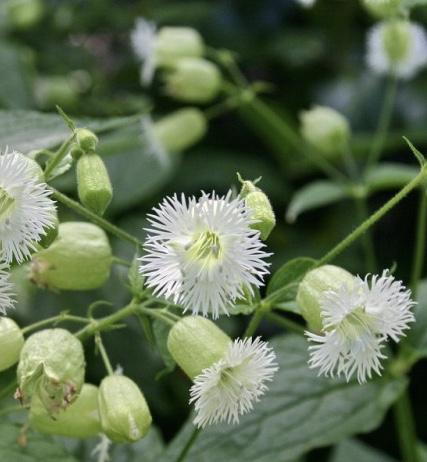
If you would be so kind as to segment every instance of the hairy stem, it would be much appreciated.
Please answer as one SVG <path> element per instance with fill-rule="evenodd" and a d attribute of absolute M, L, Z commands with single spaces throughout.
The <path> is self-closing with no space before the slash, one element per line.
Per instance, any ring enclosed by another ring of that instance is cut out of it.
<path fill-rule="evenodd" d="M 374 272 L 377 266 L 376 261 L 375 249 L 371 232 L 368 229 L 362 238 L 362 244 L 365 257 L 366 269 L 368 273 Z M 369 216 L 369 210 L 368 212 L 367 202 L 365 197 L 355 198 L 355 204 L 358 216 L 360 221 L 366 220 Z"/>
<path fill-rule="evenodd" d="M 68 321 L 72 322 L 85 323 L 89 323 L 90 321 L 89 319 L 82 317 L 66 314 L 68 313 L 62 313 L 62 314 L 42 320 L 27 326 L 22 329 L 22 333 L 25 334 L 32 331 L 51 324 L 55 324 Z"/>
<path fill-rule="evenodd" d="M 304 335 L 305 330 L 303 326 L 276 313 L 266 313 L 265 318 L 291 332 L 295 333 L 299 335 Z"/>
<path fill-rule="evenodd" d="M 184 461 L 192 446 L 201 432 L 201 428 L 195 428 L 191 434 L 189 439 L 184 447 L 176 460 L 176 462 L 182 462 Z"/>
<path fill-rule="evenodd" d="M 110 375 L 114 375 L 114 371 L 109 358 L 106 350 L 102 341 L 101 335 L 97 332 L 95 335 L 95 342 L 96 346 L 100 353 L 106 369 L 109 376 Z"/>

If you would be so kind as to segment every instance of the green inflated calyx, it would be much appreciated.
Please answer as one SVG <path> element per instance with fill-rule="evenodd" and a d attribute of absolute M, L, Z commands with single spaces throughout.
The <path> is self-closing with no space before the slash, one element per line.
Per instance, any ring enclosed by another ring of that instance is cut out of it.
<path fill-rule="evenodd" d="M 154 123 L 153 127 L 154 131 L 154 135 L 166 152 L 173 153 L 179 153 L 189 148 L 198 142 L 206 134 L 207 126 L 207 121 L 202 111 L 196 108 L 185 108 L 176 111 L 162 118 Z"/>
<path fill-rule="evenodd" d="M 101 287 L 109 277 L 112 264 L 112 251 L 106 234 L 102 229 L 95 225 L 83 222 L 66 222 L 59 225 L 57 238 L 48 248 L 37 253 L 33 258 L 31 264 L 30 279 L 41 287 L 63 290 L 91 290 Z"/>
<path fill-rule="evenodd" d="M 76 400 L 68 407 L 64 410 L 60 411 L 54 418 L 47 412 L 43 403 L 37 394 L 33 396 L 29 415 L 29 421 L 32 428 L 37 431 L 44 433 L 75 438 L 87 438 L 95 436 L 102 432 L 98 410 L 98 388 L 90 384 L 84 384 Z"/>
<path fill-rule="evenodd" d="M 156 37 L 155 48 L 156 64 L 159 66 L 168 66 L 172 65 L 178 60 L 187 57 L 199 57 L 203 55 L 204 51 L 204 47 L 203 40 L 199 33 L 194 29 L 186 27 L 163 27 L 159 29 Z"/>
<path fill-rule="evenodd" d="M 404 20 L 391 20 L 386 22 L 383 31 L 383 44 L 390 61 L 397 63 L 402 60 L 407 56 L 409 50 L 411 37 L 410 32 L 410 25 L 408 21 Z"/>
<path fill-rule="evenodd" d="M 19 359 L 20 353 L 24 344 L 24 338 L 21 330 L 14 320 L 6 317 L 0 317 L 0 372 L 5 370 L 17 363 Z"/>
<path fill-rule="evenodd" d="M 398 13 L 401 6 L 401 0 L 362 0 L 363 3 L 367 10 L 373 15 L 380 18 L 384 18 L 394 16 Z"/>
<path fill-rule="evenodd" d="M 113 190 L 107 169 L 101 157 L 94 152 L 90 152 L 81 156 L 78 160 L 76 170 L 78 192 L 79 198 L 82 204 L 97 214 L 102 216 L 113 198 Z"/>
<path fill-rule="evenodd" d="M 276 220 L 274 212 L 268 197 L 261 189 L 256 186 L 257 181 L 254 182 L 242 180 L 239 174 L 238 177 L 242 184 L 240 195 L 245 201 L 246 208 L 249 212 L 250 217 L 254 222 L 250 227 L 260 232 L 260 236 L 262 240 L 266 240 L 276 225 Z"/>
<path fill-rule="evenodd" d="M 231 341 L 229 337 L 211 321 L 205 318 L 198 316 L 188 316 L 183 318 L 173 326 L 168 335 L 167 346 L 170 353 L 176 362 L 187 375 L 192 379 L 199 375 L 202 371 L 220 360 L 225 356 Z"/>
<path fill-rule="evenodd" d="M 151 425 L 152 419 L 147 403 L 142 393 L 136 384 L 131 380 L 124 376 L 114 375 L 104 378 L 100 385 L 98 399 L 98 406 L 102 430 L 108 438 L 117 443 L 132 443 L 138 441 L 146 435 Z"/>
<path fill-rule="evenodd" d="M 21 351 L 20 358 L 17 370 L 18 389 L 15 396 L 22 402 L 29 402 L 33 396 L 37 395 L 47 412 L 52 415 L 57 414 L 60 410 L 65 409 L 76 399 L 83 385 L 85 370 L 85 362 L 82 343 L 66 329 L 45 329 L 32 335 L 27 339 Z"/>
<path fill-rule="evenodd" d="M 300 283 L 297 294 L 296 300 L 301 310 L 302 315 L 306 321 L 310 330 L 314 332 L 320 332 L 323 326 L 321 314 L 322 310 L 322 297 L 325 291 L 332 290 L 337 291 L 345 284 L 351 286 L 354 282 L 354 276 L 344 269 L 333 265 L 325 265 L 308 272 Z"/>

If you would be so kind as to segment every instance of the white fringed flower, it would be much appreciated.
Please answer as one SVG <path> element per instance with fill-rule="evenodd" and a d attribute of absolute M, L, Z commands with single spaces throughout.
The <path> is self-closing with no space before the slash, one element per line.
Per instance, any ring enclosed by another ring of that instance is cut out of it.
<path fill-rule="evenodd" d="M 381 22 L 371 28 L 368 33 L 367 46 L 367 62 L 370 68 L 375 72 L 379 74 L 395 74 L 398 78 L 407 79 L 411 78 L 423 67 L 427 65 L 427 36 L 423 27 L 417 24 L 408 22 L 403 21 L 395 21 Z"/>
<path fill-rule="evenodd" d="M 141 77 L 141 82 L 145 85 L 150 84 L 153 78 L 156 66 L 155 53 L 156 28 L 155 24 L 142 18 L 138 18 L 134 29 L 131 34 L 131 43 L 135 54 L 141 62 L 141 69 L 140 73 Z"/>
<path fill-rule="evenodd" d="M 10 263 L 15 258 L 19 264 L 30 256 L 32 250 L 37 250 L 35 245 L 46 233 L 46 229 L 53 226 L 55 221 L 55 208 L 54 203 L 49 197 L 50 193 L 45 183 L 40 182 L 34 170 L 30 166 L 27 159 L 21 154 L 13 152 L 0 155 L 0 260 Z"/>
<path fill-rule="evenodd" d="M 166 150 L 161 142 L 156 135 L 153 123 L 152 117 L 148 115 L 141 118 L 141 130 L 142 132 L 141 137 L 144 151 L 151 157 L 157 159 L 159 163 L 165 166 L 170 163 L 170 158 Z"/>
<path fill-rule="evenodd" d="M 236 299 L 243 297 L 246 288 L 253 295 L 252 285 L 258 287 L 262 285 L 263 276 L 268 273 L 268 264 L 263 260 L 270 255 L 262 250 L 264 246 L 260 239 L 259 232 L 249 228 L 252 221 L 242 199 L 232 199 L 232 194 L 230 190 L 227 195 L 222 197 L 215 194 L 203 194 L 198 200 L 193 197 L 187 199 L 183 194 L 180 200 L 176 195 L 166 198 L 149 216 L 151 227 L 147 229 L 149 234 L 145 243 L 146 255 L 142 257 L 140 271 L 146 278 L 147 286 L 154 289 L 154 294 L 171 300 L 196 314 L 200 312 L 205 316 L 209 314 L 216 319 L 221 313 L 228 314 L 228 309 Z"/>
<path fill-rule="evenodd" d="M 15 303 L 14 299 L 13 288 L 13 284 L 9 280 L 9 276 L 8 267 L 6 264 L 0 263 L 0 313 L 6 315 L 7 310 L 13 308 Z"/>
<path fill-rule="evenodd" d="M 275 352 L 258 337 L 257 339 L 247 338 L 243 340 L 238 339 L 231 343 L 224 358 L 205 370 L 194 379 L 194 383 L 190 391 L 190 403 L 195 403 L 196 416 L 193 422 L 199 427 L 203 427 L 221 422 L 239 423 L 239 416 L 247 413 L 253 409 L 254 403 L 258 401 L 268 388 L 266 382 L 272 381 L 274 374 L 278 369 Z"/>
<path fill-rule="evenodd" d="M 314 344 L 309 347 L 310 352 L 309 367 L 319 369 L 319 375 L 334 376 L 344 375 L 348 381 L 355 374 L 359 383 L 364 383 L 374 372 L 380 375 L 381 367 L 381 360 L 387 357 L 381 351 L 387 339 L 391 337 L 396 343 L 404 335 L 404 331 L 409 328 L 408 324 L 415 320 L 411 310 L 415 303 L 411 299 L 410 291 L 405 288 L 401 281 L 397 281 L 385 269 L 381 276 L 375 275 L 368 280 L 368 276 L 363 279 L 356 277 L 352 286 L 345 284 L 337 291 L 326 291 L 321 301 L 323 330 L 322 335 L 306 332 L 307 337 Z"/>

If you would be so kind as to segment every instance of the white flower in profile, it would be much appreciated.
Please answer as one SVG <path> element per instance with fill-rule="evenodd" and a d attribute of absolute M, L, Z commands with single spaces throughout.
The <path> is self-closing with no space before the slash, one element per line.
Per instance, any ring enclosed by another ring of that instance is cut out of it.
<path fill-rule="evenodd" d="M 155 52 L 156 34 L 156 25 L 152 22 L 146 20 L 140 17 L 136 22 L 135 27 L 131 33 L 131 43 L 135 54 L 141 62 L 141 72 L 140 70 L 141 82 L 145 85 L 150 84 L 153 78 L 156 66 Z"/>
<path fill-rule="evenodd" d="M 141 138 L 144 151 L 147 154 L 151 157 L 157 160 L 161 165 L 165 166 L 169 165 L 171 160 L 169 155 L 163 144 L 156 134 L 156 133 L 153 121 L 150 115 L 146 115 L 141 118 Z"/>
<path fill-rule="evenodd" d="M 41 182 L 31 160 L 16 152 L 0 154 L 0 260 L 10 263 L 14 258 L 19 263 L 30 257 L 31 251 L 36 250 L 36 243 L 45 235 L 48 228 L 54 226 L 55 220 L 55 208 L 54 203 L 49 197 L 50 193 L 45 183 Z"/>
<path fill-rule="evenodd" d="M 195 378 L 190 391 L 190 403 L 195 403 L 196 416 L 193 422 L 199 427 L 203 427 L 221 422 L 238 423 L 240 417 L 253 409 L 254 403 L 258 402 L 268 388 L 266 382 L 272 381 L 274 375 L 278 368 L 274 351 L 258 337 L 257 339 L 248 338 L 231 342 L 225 357 L 205 370 Z"/>
<path fill-rule="evenodd" d="M 220 197 L 214 193 L 209 194 L 203 193 L 198 200 L 194 197 L 187 199 L 185 195 L 168 197 L 148 216 L 151 227 L 147 229 L 148 235 L 145 242 L 146 255 L 142 257 L 140 271 L 146 278 L 147 286 L 154 289 L 154 294 L 163 297 L 183 306 L 184 311 L 190 310 L 194 314 L 201 312 L 205 317 L 210 313 L 214 319 L 221 314 L 228 314 L 228 308 L 239 298 L 243 297 L 246 289 L 253 295 L 253 286 L 260 287 L 263 283 L 263 278 L 268 272 L 268 264 L 263 260 L 270 255 L 263 251 L 264 244 L 260 240 L 259 232 L 249 227 L 253 223 L 242 199 L 238 198 L 233 199 L 231 191 L 225 196 Z"/>
<path fill-rule="evenodd" d="M 5 263 L 0 263 L 0 313 L 6 315 L 8 309 L 12 309 L 15 303 L 13 291 L 13 284 L 9 280 L 9 276 L 8 267 Z"/>
<path fill-rule="evenodd" d="M 371 28 L 368 33 L 367 46 L 367 62 L 370 68 L 375 72 L 379 74 L 393 74 L 402 79 L 407 79 L 411 78 L 423 67 L 427 65 L 427 36 L 423 27 L 417 24 L 404 20 L 391 20 L 381 22 Z"/>
<path fill-rule="evenodd" d="M 381 351 L 388 338 L 398 342 L 400 338 L 405 335 L 404 331 L 409 328 L 408 324 L 415 320 L 411 310 L 416 303 L 411 300 L 411 292 L 385 270 L 381 276 L 375 275 L 369 279 L 367 275 L 364 280 L 357 276 L 352 285 L 344 284 L 337 291 L 327 290 L 321 300 L 323 329 L 321 335 L 306 331 L 307 338 L 313 343 L 309 348 L 310 354 L 309 367 L 319 369 L 319 375 L 334 376 L 344 375 L 348 382 L 354 374 L 360 383 L 364 383 L 374 372 L 380 375 L 382 367 L 381 360 L 387 358 Z"/>

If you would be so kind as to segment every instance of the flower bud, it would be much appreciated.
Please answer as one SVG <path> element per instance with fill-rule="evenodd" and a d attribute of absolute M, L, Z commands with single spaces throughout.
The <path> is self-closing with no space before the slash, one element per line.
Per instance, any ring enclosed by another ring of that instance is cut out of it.
<path fill-rule="evenodd" d="M 95 151 L 98 143 L 98 137 L 91 131 L 85 128 L 80 128 L 76 130 L 76 138 L 78 146 L 86 153 Z"/>
<path fill-rule="evenodd" d="M 300 112 L 301 128 L 301 134 L 304 140 L 316 147 L 325 154 L 332 154 L 341 152 L 345 147 L 348 141 L 350 134 L 350 130 L 349 125 L 345 117 L 333 109 L 328 107 L 320 106 L 315 106 L 307 111 Z"/>
<path fill-rule="evenodd" d="M 167 345 L 169 351 L 175 361 L 188 376 L 192 379 L 199 375 L 202 371 L 223 358 L 227 352 L 231 339 L 219 328 L 211 321 L 200 316 L 188 316 L 183 318 L 174 325 L 170 331 L 168 336 Z"/>
<path fill-rule="evenodd" d="M 220 72 L 216 65 L 204 59 L 198 58 L 184 58 L 175 62 L 173 66 L 167 70 L 165 78 L 166 88 L 166 93 L 170 96 L 177 100 L 192 103 L 205 103 L 210 101 L 218 95 L 221 85 L 222 80 Z"/>
<path fill-rule="evenodd" d="M 155 47 L 155 58 L 158 66 L 168 66 L 180 59 L 186 57 L 199 57 L 203 55 L 204 51 L 203 39 L 197 31 L 191 28 L 185 27 L 162 27 L 158 32 L 156 36 Z"/>
<path fill-rule="evenodd" d="M 17 363 L 20 355 L 21 350 L 24 344 L 24 338 L 22 332 L 19 327 L 15 322 L 15 321 L 7 317 L 0 317 L 0 372 L 5 370 Z"/>
<path fill-rule="evenodd" d="M 344 284 L 353 285 L 354 281 L 354 276 L 347 271 L 337 266 L 331 265 L 325 265 L 308 272 L 300 283 L 298 289 L 296 300 L 301 310 L 302 315 L 308 324 L 308 328 L 316 333 L 322 330 L 322 321 L 321 316 L 322 308 L 321 303 L 322 295 L 325 291 L 332 290 L 337 290 Z"/>
<path fill-rule="evenodd" d="M 401 0 L 362 0 L 363 4 L 368 11 L 374 16 L 381 18 L 393 16 L 397 14 L 400 8 L 401 4 Z"/>
<path fill-rule="evenodd" d="M 8 18 L 12 25 L 18 29 L 26 30 L 36 24 L 42 18 L 44 11 L 44 5 L 43 0 L 9 0 L 6 5 Z"/>
<path fill-rule="evenodd" d="M 111 183 L 108 172 L 102 159 L 97 153 L 91 152 L 80 157 L 77 162 L 77 167 L 76 171 L 77 177 L 78 193 L 81 203 L 94 212 L 99 215 L 103 215 L 111 201 L 113 196 L 113 192 Z"/>
<path fill-rule="evenodd" d="M 98 407 L 98 388 L 90 384 L 84 384 L 76 400 L 68 407 L 60 412 L 53 418 L 46 410 L 43 403 L 38 395 L 34 395 L 31 402 L 29 417 L 30 424 L 33 429 L 40 432 L 54 435 L 58 435 L 75 438 L 87 438 L 95 436 L 102 432 L 99 418 Z"/>
<path fill-rule="evenodd" d="M 111 248 L 105 232 L 97 226 L 89 223 L 81 222 L 66 222 L 59 225 L 57 238 L 50 247 L 37 253 L 33 258 L 31 264 L 30 279 L 39 286 L 52 289 L 67 290 L 91 290 L 102 286 L 109 278 L 112 262 Z"/>
<path fill-rule="evenodd" d="M 251 226 L 251 228 L 259 231 L 262 240 L 266 240 L 275 226 L 276 222 L 275 215 L 270 202 L 268 196 L 251 181 L 245 181 L 241 180 L 242 184 L 240 195 L 245 201 L 246 208 L 249 210 L 250 218 L 255 221 Z"/>
<path fill-rule="evenodd" d="M 405 20 L 391 20 L 384 23 L 382 34 L 384 50 L 388 57 L 391 63 L 397 63 L 405 59 L 409 51 L 411 44 L 411 38 L 410 23 Z"/>
<path fill-rule="evenodd" d="M 23 402 L 28 402 L 34 395 L 38 395 L 48 413 L 55 414 L 61 409 L 65 409 L 75 400 L 83 385 L 85 370 L 85 362 L 82 344 L 75 336 L 65 329 L 56 328 L 43 330 L 32 335 L 27 339 L 21 351 L 20 359 L 17 370 L 18 388 L 15 396 Z"/>
<path fill-rule="evenodd" d="M 113 441 L 119 443 L 130 443 L 138 441 L 146 435 L 150 427 L 152 420 L 151 414 L 143 394 L 135 383 L 127 377 L 118 375 L 105 377 L 100 386 L 98 398 L 98 406 L 102 429 L 105 435 Z"/>
<path fill-rule="evenodd" d="M 189 148 L 195 144 L 205 135 L 207 128 L 207 122 L 203 112 L 196 108 L 186 108 L 175 111 L 155 122 L 153 126 L 155 136 L 166 152 L 176 153 L 181 152 Z"/>

